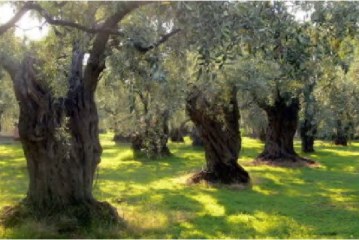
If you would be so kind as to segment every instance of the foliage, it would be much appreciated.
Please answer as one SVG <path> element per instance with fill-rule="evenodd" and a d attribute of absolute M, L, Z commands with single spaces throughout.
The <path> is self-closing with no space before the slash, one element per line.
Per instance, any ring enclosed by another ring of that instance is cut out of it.
<path fill-rule="evenodd" d="M 11 80 L 10 80 L 8 75 L 4 73 L 0 78 L 0 90 L 1 88 L 0 95 L 0 132 L 3 131 L 11 131 L 18 118 L 18 107 L 16 103 L 16 99 L 14 93 L 12 89 L 12 85 Z"/>

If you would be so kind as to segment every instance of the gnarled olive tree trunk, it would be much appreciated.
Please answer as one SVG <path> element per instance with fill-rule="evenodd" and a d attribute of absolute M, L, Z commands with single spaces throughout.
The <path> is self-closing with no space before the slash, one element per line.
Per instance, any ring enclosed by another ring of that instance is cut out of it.
<path fill-rule="evenodd" d="M 93 29 L 89 29 L 76 23 L 58 20 L 50 22 L 50 24 L 70 26 L 94 34 L 91 43 L 87 65 L 83 66 L 84 49 L 79 46 L 80 42 L 85 43 L 88 36 L 74 44 L 72 63 L 67 75 L 69 79 L 69 88 L 65 97 L 55 97 L 47 87 L 41 73 L 42 64 L 33 57 L 26 56 L 21 64 L 14 61 L 10 56 L 0 52 L 0 65 L 8 71 L 13 81 L 15 92 L 20 108 L 19 132 L 27 162 L 30 183 L 25 203 L 31 205 L 32 213 L 43 216 L 56 215 L 66 215 L 82 222 L 90 222 L 95 219 L 102 221 L 111 221 L 119 219 L 116 210 L 106 203 L 102 203 L 95 200 L 92 194 L 93 181 L 102 150 L 99 141 L 98 116 L 94 96 L 100 76 L 105 67 L 106 47 L 112 30 L 116 30 L 118 24 L 127 14 L 144 4 L 140 2 L 130 2 L 124 4 L 104 20 L 100 25 Z M 16 23 L 16 19 L 9 21 L 0 33 L 1 34 Z M 30 7 L 34 7 L 31 2 Z"/>
<path fill-rule="evenodd" d="M 63 97 L 55 97 L 47 86 L 39 70 L 43 65 L 34 57 L 27 55 L 21 63 L 17 63 L 8 59 L 7 63 L 2 58 L 2 65 L 7 69 L 11 76 L 20 111 L 18 127 L 29 174 L 29 187 L 24 203 L 32 209 L 31 214 L 35 214 L 41 217 L 64 215 L 74 218 L 80 223 L 88 223 L 96 219 L 100 219 L 104 221 L 116 221 L 118 217 L 116 210 L 108 204 L 96 201 L 92 194 L 92 190 L 96 169 L 99 163 L 102 150 L 99 140 L 98 116 L 94 98 L 94 88 L 84 85 L 87 79 L 83 73 L 83 53 L 76 48 L 73 52 L 73 57 L 71 67 L 69 71 L 69 86 L 67 95 Z M 91 74 L 92 78 L 96 74 Z"/>
<path fill-rule="evenodd" d="M 237 163 L 241 146 L 241 140 L 239 128 L 239 119 L 240 117 L 235 88 L 230 91 L 228 100 L 223 100 L 219 94 L 213 102 L 209 102 L 201 91 L 194 87 L 187 97 L 186 108 L 189 116 L 198 130 L 204 144 L 206 161 L 206 168 L 192 177 L 191 180 L 196 183 L 202 180 L 214 183 L 222 183 L 226 184 L 239 183 L 249 183 L 250 179 L 249 174 Z"/>
<path fill-rule="evenodd" d="M 299 103 L 298 99 L 293 99 L 288 105 L 285 100 L 279 97 L 278 97 L 275 102 L 273 106 L 267 105 L 264 109 L 267 115 L 268 120 L 268 124 L 266 132 L 265 146 L 263 151 L 257 158 L 257 160 L 268 162 L 281 163 L 288 162 L 295 162 L 302 161 L 310 163 L 313 161 L 302 158 L 298 156 L 294 149 L 294 136 L 297 128 L 298 122 Z"/>
<path fill-rule="evenodd" d="M 92 220 L 103 215 L 109 220 L 114 220 L 118 218 L 116 210 L 106 203 L 101 203 L 95 200 L 92 194 L 93 183 L 97 166 L 99 164 L 102 151 L 99 140 L 98 116 L 94 98 L 94 92 L 85 88 L 82 73 L 82 64 L 83 54 L 75 50 L 69 82 L 69 88 L 67 96 L 63 98 L 56 98 L 52 95 L 50 90 L 45 87 L 35 70 L 36 60 L 32 57 L 26 57 L 19 68 L 14 80 L 14 86 L 20 108 L 19 133 L 27 163 L 29 178 L 29 187 L 26 199 L 26 203 L 31 205 L 40 215 L 47 215 L 56 214 L 60 211 L 66 212 L 68 210 L 78 214 L 77 219 L 83 221 Z"/>

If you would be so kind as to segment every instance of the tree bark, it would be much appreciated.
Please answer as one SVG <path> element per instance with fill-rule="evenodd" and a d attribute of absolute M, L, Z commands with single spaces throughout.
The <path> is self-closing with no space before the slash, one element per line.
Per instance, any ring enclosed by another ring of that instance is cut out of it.
<path fill-rule="evenodd" d="M 18 127 L 24 153 L 27 163 L 27 168 L 29 176 L 29 185 L 27 195 L 24 202 L 31 210 L 28 214 L 44 217 L 63 215 L 73 218 L 80 224 L 87 224 L 97 219 L 114 222 L 118 220 L 117 211 L 107 203 L 96 201 L 92 194 L 93 183 L 97 166 L 99 164 L 102 151 L 99 140 L 98 116 L 94 98 L 94 92 L 90 89 L 84 87 L 83 68 L 82 62 L 84 54 L 78 48 L 74 48 L 71 68 L 69 72 L 69 87 L 67 95 L 63 97 L 54 97 L 36 69 L 41 69 L 42 65 L 35 57 L 26 56 L 21 63 L 12 62 L 13 68 L 7 68 L 12 78 L 16 97 L 18 101 L 20 112 Z"/>
<path fill-rule="evenodd" d="M 43 86 L 35 71 L 36 60 L 32 57 L 26 57 L 23 62 L 14 82 L 15 89 L 20 108 L 19 133 L 27 163 L 29 178 L 29 186 L 26 201 L 40 215 L 47 215 L 57 214 L 58 212 L 80 207 L 81 210 L 73 211 L 79 214 L 76 218 L 80 221 L 90 221 L 101 215 L 109 215 L 112 221 L 118 218 L 116 210 L 106 203 L 101 203 L 95 200 L 92 194 L 93 183 L 97 166 L 99 164 L 102 151 L 99 140 L 98 127 L 98 117 L 93 92 L 85 89 L 83 85 L 82 72 L 82 65 L 83 53 L 75 52 L 69 81 L 70 87 L 66 98 L 57 98 L 53 97 L 50 90 Z"/>
<path fill-rule="evenodd" d="M 67 95 L 61 98 L 54 97 L 51 92 L 45 85 L 36 69 L 41 68 L 41 64 L 34 57 L 26 56 L 21 64 L 14 61 L 8 56 L 0 52 L 0 63 L 9 73 L 13 81 L 16 96 L 20 107 L 19 132 L 25 155 L 29 174 L 29 187 L 25 203 L 31 206 L 32 213 L 42 216 L 64 214 L 75 218 L 79 221 L 88 223 L 93 220 L 108 221 L 117 221 L 118 217 L 116 210 L 107 203 L 102 203 L 95 200 L 92 194 L 92 190 L 96 169 L 99 163 L 102 150 L 99 140 L 98 115 L 94 98 L 94 94 L 101 74 L 105 68 L 106 48 L 111 32 L 117 28 L 117 24 L 129 13 L 145 3 L 139 2 L 124 3 L 125 4 L 105 20 L 98 29 L 92 43 L 86 67 L 83 69 L 83 52 L 79 46 L 74 48 L 71 68 L 69 72 L 69 87 Z M 14 25 L 20 17 L 16 16 L 5 24 L 0 34 Z M 64 25 L 57 20 L 51 20 L 50 24 Z M 68 26 L 76 27 L 72 21 Z"/>
<path fill-rule="evenodd" d="M 294 149 L 294 136 L 297 128 L 298 122 L 299 103 L 298 99 L 294 99 L 288 106 L 282 97 L 278 97 L 275 102 L 273 106 L 266 106 L 264 109 L 267 115 L 268 120 L 268 124 L 266 134 L 265 146 L 263 152 L 256 159 L 260 161 L 276 163 L 297 162 L 301 161 L 302 162 L 312 163 L 312 161 L 307 159 L 302 158 L 298 156 Z"/>
<path fill-rule="evenodd" d="M 241 140 L 239 128 L 239 119 L 240 117 L 235 89 L 230 90 L 230 96 L 227 101 L 221 99 L 219 93 L 212 105 L 198 88 L 193 88 L 187 98 L 186 111 L 198 130 L 204 144 L 206 163 L 206 168 L 192 177 L 190 181 L 197 183 L 202 180 L 213 183 L 236 184 L 234 183 L 246 184 L 250 182 L 249 174 L 237 163 L 241 146 Z"/>

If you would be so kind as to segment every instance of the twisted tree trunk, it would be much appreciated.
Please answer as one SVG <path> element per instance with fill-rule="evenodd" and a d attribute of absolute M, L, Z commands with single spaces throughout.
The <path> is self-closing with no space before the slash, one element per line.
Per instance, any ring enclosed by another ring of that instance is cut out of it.
<path fill-rule="evenodd" d="M 294 136 L 297 128 L 298 122 L 299 103 L 298 99 L 294 99 L 288 106 L 283 98 L 278 97 L 272 107 L 267 105 L 264 109 L 266 112 L 268 120 L 268 124 L 266 132 L 266 136 L 265 145 L 263 152 L 257 157 L 257 160 L 261 161 L 281 164 L 285 164 L 289 162 L 293 162 L 314 163 L 313 161 L 301 157 L 295 152 L 294 147 Z"/>
<path fill-rule="evenodd" d="M 0 63 L 10 74 L 20 108 L 19 132 L 27 162 L 29 177 L 29 187 L 25 203 L 30 206 L 31 213 L 47 217 L 51 215 L 66 215 L 79 221 L 87 223 L 93 220 L 106 221 L 116 221 L 118 217 L 116 210 L 107 203 L 102 203 L 95 200 L 92 194 L 93 181 L 102 150 L 99 141 L 98 116 L 94 99 L 94 94 L 101 74 L 105 68 L 106 48 L 112 30 L 117 29 L 117 25 L 127 14 L 144 4 L 140 2 L 130 2 L 124 4 L 111 15 L 105 19 L 101 25 L 92 31 L 73 22 L 54 20 L 49 14 L 45 14 L 51 24 L 73 27 L 95 34 L 91 42 L 91 47 L 86 67 L 83 66 L 83 49 L 76 43 L 74 48 L 71 68 L 67 75 L 69 76 L 69 87 L 67 95 L 62 98 L 53 97 L 51 90 L 47 88 L 37 69 L 41 69 L 41 64 L 34 58 L 27 55 L 21 64 L 16 62 L 5 53 L 0 52 Z M 4 25 L 0 34 L 13 26 L 20 17 L 16 16 Z M 20 15 L 35 7 L 40 13 L 47 12 L 38 5 L 31 3 L 25 10 L 20 10 Z M 78 42 L 86 42 L 87 36 L 83 40 Z"/>
<path fill-rule="evenodd" d="M 239 112 L 235 89 L 230 91 L 230 97 L 228 101 L 224 101 L 218 96 L 214 104 L 210 103 L 199 89 L 194 88 L 187 98 L 187 103 L 186 108 L 189 115 L 199 132 L 204 144 L 206 161 L 206 168 L 192 177 L 190 181 L 197 183 L 203 180 L 208 182 L 229 184 L 238 183 L 249 183 L 250 179 L 249 174 L 237 163 L 241 146 L 241 140 L 239 128 Z"/>
<path fill-rule="evenodd" d="M 99 140 L 98 117 L 93 91 L 86 89 L 83 84 L 82 67 L 83 53 L 75 50 L 69 82 L 70 87 L 66 98 L 56 98 L 52 96 L 51 91 L 44 86 L 35 71 L 36 60 L 30 56 L 25 58 L 15 78 L 14 85 L 20 108 L 19 133 L 27 163 L 29 175 L 29 186 L 26 201 L 37 214 L 46 216 L 67 211 L 80 222 L 87 222 L 103 216 L 108 220 L 115 221 L 118 217 L 116 210 L 106 203 L 102 203 L 95 200 L 92 194 L 92 190 L 95 173 L 102 151 Z"/>

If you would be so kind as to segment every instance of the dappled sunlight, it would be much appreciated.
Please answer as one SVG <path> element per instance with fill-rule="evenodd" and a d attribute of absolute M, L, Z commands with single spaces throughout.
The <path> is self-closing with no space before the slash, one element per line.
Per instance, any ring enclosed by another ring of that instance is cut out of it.
<path fill-rule="evenodd" d="M 310 236 L 310 227 L 301 225 L 292 218 L 290 217 L 282 216 L 273 214 L 269 214 L 265 212 L 261 211 L 255 211 L 253 215 L 252 225 L 256 231 L 256 237 L 266 237 L 270 236 L 275 237 L 280 235 L 285 238 L 304 238 Z M 278 230 L 278 226 L 281 226 L 280 230 Z M 270 219 L 270 221 L 267 220 Z"/>
<path fill-rule="evenodd" d="M 242 151 L 239 161 L 251 175 L 252 186 L 245 189 L 233 189 L 223 186 L 213 186 L 206 184 L 188 185 L 187 180 L 191 175 L 202 168 L 205 163 L 203 148 L 193 148 L 186 137 L 186 143 L 169 143 L 173 156 L 152 160 L 142 157 L 135 157 L 128 144 L 115 144 L 112 140 L 112 134 L 103 134 L 100 139 L 104 150 L 94 184 L 94 194 L 97 199 L 110 202 L 118 211 L 120 216 L 124 218 L 127 228 L 112 235 L 133 238 L 305 238 L 323 237 L 330 238 L 336 237 L 340 238 L 359 237 L 359 224 L 356 220 L 359 212 L 359 158 L 358 160 L 359 144 L 352 144 L 348 149 L 336 147 L 324 142 L 318 143 L 316 153 L 308 155 L 322 164 L 320 168 L 290 168 L 250 164 L 262 149 L 263 144 L 256 140 L 244 137 Z M 19 143 L 13 145 L 0 145 L 0 207 L 14 204 L 25 197 L 28 183 L 25 162 Z M 0 236 L 15 236 L 0 227 Z"/>
<path fill-rule="evenodd" d="M 192 198 L 193 199 L 201 203 L 203 206 L 204 207 L 203 212 L 202 212 L 198 214 L 202 214 L 214 216 L 224 216 L 225 212 L 225 211 L 224 207 L 219 204 L 217 199 L 213 198 L 212 196 L 208 195 L 201 193 L 203 194 L 197 194 L 193 196 L 191 196 Z"/>

